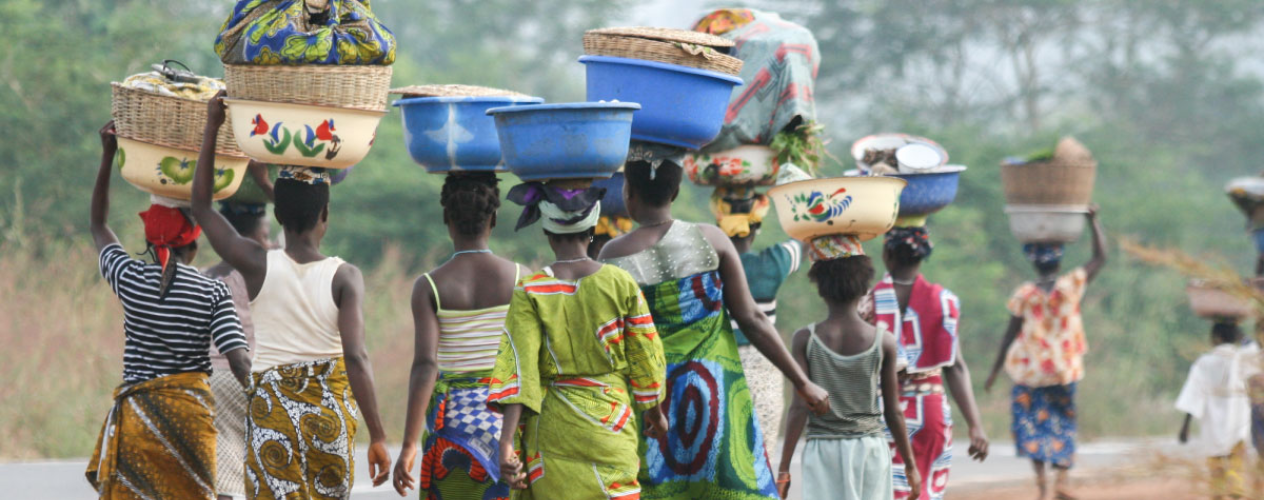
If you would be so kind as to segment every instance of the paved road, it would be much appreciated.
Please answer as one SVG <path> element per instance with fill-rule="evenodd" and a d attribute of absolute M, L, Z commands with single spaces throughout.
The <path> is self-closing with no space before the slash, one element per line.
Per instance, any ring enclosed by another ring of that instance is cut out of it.
<path fill-rule="evenodd" d="M 57 499 L 62 500 L 91 500 L 96 497 L 83 476 L 86 459 L 16 463 L 0 463 L 0 497 L 9 500 Z M 995 443 L 992 447 L 992 455 L 984 465 L 964 459 L 965 442 L 954 446 L 958 456 L 954 463 L 951 482 L 953 488 L 974 489 L 1003 485 L 1021 484 L 1029 480 L 1031 472 L 1027 461 L 1015 458 L 1013 446 L 1007 443 Z M 1182 451 L 1169 442 L 1150 440 L 1126 440 L 1122 441 L 1102 441 L 1081 445 L 1076 474 L 1097 474 L 1142 460 L 1160 453 L 1180 455 Z M 357 451 L 357 481 L 353 491 L 353 499 L 384 500 L 399 497 L 388 484 L 374 489 L 367 479 L 369 474 L 363 464 L 364 451 Z M 796 458 L 791 474 L 798 478 L 798 459 Z M 801 498 L 796 486 L 790 497 L 796 499 Z M 408 498 L 415 498 L 414 491 Z M 396 451 L 392 450 L 392 457 L 396 456 Z"/>

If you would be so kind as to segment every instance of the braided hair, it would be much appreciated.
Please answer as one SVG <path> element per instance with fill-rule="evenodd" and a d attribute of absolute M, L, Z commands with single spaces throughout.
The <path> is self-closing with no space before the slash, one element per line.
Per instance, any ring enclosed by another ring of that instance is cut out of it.
<path fill-rule="evenodd" d="M 487 172 L 452 173 L 446 177 L 441 193 L 441 204 L 444 208 L 444 217 L 445 223 L 455 228 L 460 235 L 473 236 L 480 234 L 488 225 L 490 220 L 494 220 L 496 213 L 500 206 L 500 193 L 497 185 L 499 180 L 493 173 Z"/>

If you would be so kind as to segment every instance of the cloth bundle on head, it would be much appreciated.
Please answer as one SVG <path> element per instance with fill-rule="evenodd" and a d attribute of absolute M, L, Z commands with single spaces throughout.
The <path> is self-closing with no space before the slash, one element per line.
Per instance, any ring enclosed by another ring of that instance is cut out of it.
<path fill-rule="evenodd" d="M 678 147 L 655 143 L 633 140 L 630 144 L 626 162 L 630 163 L 639 161 L 649 163 L 651 169 L 649 174 L 652 181 L 655 177 L 657 170 L 663 162 L 668 161 L 678 166 L 683 165 L 684 158 L 688 150 Z"/>
<path fill-rule="evenodd" d="M 554 234 L 574 234 L 596 227 L 600 218 L 600 201 L 606 190 L 600 187 L 592 187 L 571 189 L 552 186 L 539 182 L 527 182 L 516 186 L 509 191 L 507 199 L 524 207 L 515 227 L 515 231 L 530 225 L 543 218 L 542 225 L 545 230 Z"/>
<path fill-rule="evenodd" d="M 1028 243 L 1023 245 L 1023 251 L 1027 259 L 1034 264 L 1041 265 L 1055 264 L 1060 262 L 1064 252 L 1064 244 L 1060 243 Z"/>
<path fill-rule="evenodd" d="M 201 228 L 187 217 L 182 210 L 158 204 L 152 204 L 149 209 L 138 214 L 144 223 L 145 237 L 154 254 L 155 258 L 164 271 L 168 268 L 171 249 L 186 246 L 194 242 L 201 235 Z"/>
<path fill-rule="evenodd" d="M 770 208 L 770 201 L 766 195 L 755 192 L 753 188 L 745 187 L 717 187 L 710 198 L 710 208 L 720 228 L 730 237 L 745 237 L 751 234 L 751 226 L 762 222 Z"/>
<path fill-rule="evenodd" d="M 389 29 L 375 17 L 367 0 L 238 0 L 215 40 L 214 49 L 224 64 L 279 65 L 323 64 L 328 65 L 391 65 L 396 55 L 396 39 Z"/>
<path fill-rule="evenodd" d="M 633 227 L 633 222 L 630 218 L 615 216 L 600 216 L 598 222 L 594 229 L 594 235 L 599 236 L 606 236 L 612 239 L 627 233 L 631 231 Z"/>
<path fill-rule="evenodd" d="M 327 169 L 319 167 L 309 167 L 289 165 L 281 166 L 278 175 L 278 179 L 292 180 L 302 182 L 313 185 L 322 184 L 328 184 L 332 181 Z"/>
<path fill-rule="evenodd" d="M 929 237 L 929 231 L 923 226 L 915 226 L 911 227 L 894 227 L 885 235 L 884 246 L 887 250 L 894 251 L 901 248 L 908 248 L 912 256 L 920 261 L 929 257 L 933 250 L 933 245 Z"/>
<path fill-rule="evenodd" d="M 814 261 L 830 260 L 865 255 L 862 244 L 857 236 L 844 234 L 833 234 L 819 237 L 812 239 L 808 246 L 809 257 Z"/>
<path fill-rule="evenodd" d="M 718 137 L 704 148 L 704 152 L 726 151 L 745 144 L 769 145 L 778 133 L 785 131 L 791 124 L 815 121 L 814 89 L 820 56 L 817 41 L 807 28 L 784 20 L 776 13 L 746 9 L 722 9 L 705 16 L 695 25 L 694 30 L 719 36 L 736 42 L 729 54 L 742 60 L 744 64 L 739 76 L 746 82 L 731 98 L 723 127 Z"/>

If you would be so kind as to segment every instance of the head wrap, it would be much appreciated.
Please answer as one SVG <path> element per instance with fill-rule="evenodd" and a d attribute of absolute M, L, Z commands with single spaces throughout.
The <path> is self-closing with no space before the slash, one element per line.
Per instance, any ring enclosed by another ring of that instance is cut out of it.
<path fill-rule="evenodd" d="M 854 235 L 839 234 L 816 237 L 808 244 L 809 256 L 813 261 L 829 260 L 864 255 L 863 247 L 858 237 Z"/>
<path fill-rule="evenodd" d="M 278 174 L 278 179 L 285 179 L 298 181 L 313 185 L 331 183 L 331 178 L 327 169 L 319 167 L 309 167 L 290 165 L 282 165 Z"/>
<path fill-rule="evenodd" d="M 1056 264 L 1060 262 L 1064 252 L 1064 244 L 1060 243 L 1029 243 L 1023 245 L 1023 251 L 1028 260 L 1034 264 L 1041 265 Z"/>
<path fill-rule="evenodd" d="M 760 224 L 770 209 L 770 202 L 766 195 L 756 193 L 753 189 L 745 187 L 717 187 L 710 198 L 710 208 L 721 229 L 730 237 L 745 237 L 751 234 L 751 225 Z"/>
<path fill-rule="evenodd" d="M 600 200 L 605 192 L 605 188 L 593 187 L 570 189 L 551 186 L 538 182 L 528 182 L 514 186 L 506 196 L 509 200 L 524 207 L 515 227 L 515 231 L 527 226 L 544 217 L 542 224 L 545 230 L 555 234 L 571 234 L 585 231 L 596 226 L 600 217 Z"/>
<path fill-rule="evenodd" d="M 634 140 L 630 144 L 626 162 L 633 162 L 640 161 L 649 163 L 651 168 L 650 173 L 650 179 L 654 180 L 657 170 L 664 161 L 669 161 L 679 166 L 683 165 L 687 150 L 679 147 Z"/>
<path fill-rule="evenodd" d="M 933 245 L 929 238 L 929 232 L 923 225 L 914 227 L 893 227 L 885 236 L 884 247 L 891 252 L 901 248 L 909 248 L 914 257 L 920 261 L 929 257 L 933 250 Z"/>
<path fill-rule="evenodd" d="M 144 224 L 146 239 L 154 253 L 155 258 L 164 271 L 168 268 L 171 249 L 186 246 L 196 241 L 201 232 L 200 226 L 196 225 L 179 209 L 153 204 L 149 209 L 138 214 L 141 218 Z"/>
<path fill-rule="evenodd" d="M 601 216 L 597 224 L 594 229 L 594 234 L 600 236 L 604 235 L 612 239 L 632 231 L 633 222 L 630 218 L 617 216 Z"/>

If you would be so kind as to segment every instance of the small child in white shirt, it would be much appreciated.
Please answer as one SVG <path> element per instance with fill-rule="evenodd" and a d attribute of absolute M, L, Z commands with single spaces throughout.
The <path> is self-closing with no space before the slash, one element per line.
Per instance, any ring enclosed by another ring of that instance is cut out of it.
<path fill-rule="evenodd" d="M 1236 323 L 1231 321 L 1217 321 L 1210 334 L 1214 349 L 1201 356 L 1190 369 L 1189 376 L 1175 404 L 1176 408 L 1186 414 L 1179 436 L 1181 444 L 1187 443 L 1192 419 L 1199 419 L 1200 425 L 1198 441 L 1201 453 L 1208 457 L 1214 498 L 1242 495 L 1246 447 L 1251 431 L 1251 415 L 1250 402 L 1245 383 L 1255 372 L 1260 349 L 1254 342 L 1243 344 L 1241 331 Z"/>

